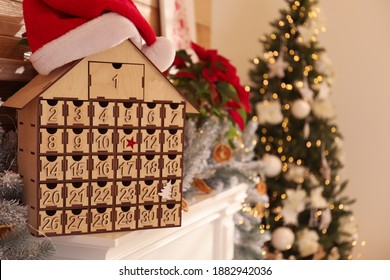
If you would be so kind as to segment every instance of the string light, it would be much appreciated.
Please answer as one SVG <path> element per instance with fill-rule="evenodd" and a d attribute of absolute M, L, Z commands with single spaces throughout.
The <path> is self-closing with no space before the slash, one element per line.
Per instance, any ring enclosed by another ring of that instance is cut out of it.
<path fill-rule="evenodd" d="M 291 109 L 290 108 L 290 103 L 289 105 L 288 103 L 284 105 L 284 109 L 287 110 Z"/>
<path fill-rule="evenodd" d="M 287 172 L 288 168 L 288 164 L 286 163 L 284 163 L 282 167 L 282 172 L 285 172 L 283 173 Z"/>
<path fill-rule="evenodd" d="M 273 136 L 269 136 L 268 141 L 272 143 L 274 141 L 274 137 Z"/>
<path fill-rule="evenodd" d="M 270 76 L 266 73 L 264 74 L 263 75 L 263 79 L 268 79 L 269 77 Z"/>
<path fill-rule="evenodd" d="M 316 143 L 316 145 L 318 148 L 321 147 L 321 143 L 322 144 L 321 140 L 317 140 Z"/>
<path fill-rule="evenodd" d="M 298 166 L 302 164 L 302 160 L 300 159 L 298 159 L 296 163 L 297 163 Z"/>
<path fill-rule="evenodd" d="M 294 59 L 294 61 L 298 62 L 300 59 L 301 58 L 297 55 L 295 55 L 293 59 Z"/>
<path fill-rule="evenodd" d="M 288 161 L 291 163 L 294 162 L 294 158 L 293 157 L 289 157 Z"/>
<path fill-rule="evenodd" d="M 340 204 L 338 208 L 341 210 L 345 207 L 344 206 L 343 204 Z"/>
<path fill-rule="evenodd" d="M 278 147 L 277 151 L 279 154 L 283 153 L 283 147 Z"/>
<path fill-rule="evenodd" d="M 283 21 L 279 21 L 279 26 L 281 27 L 285 26 L 285 22 Z"/>
<path fill-rule="evenodd" d="M 306 144 L 306 147 L 309 148 L 313 145 L 312 144 L 309 140 Z"/>
<path fill-rule="evenodd" d="M 264 88 L 260 88 L 259 92 L 261 93 L 259 94 L 265 94 L 265 92 L 266 92 Z"/>
<path fill-rule="evenodd" d="M 292 36 L 288 33 L 285 33 L 284 35 L 286 39 L 288 39 Z"/>
<path fill-rule="evenodd" d="M 268 80 L 263 80 L 263 85 L 266 86 L 269 84 Z"/>
<path fill-rule="evenodd" d="M 295 1 L 294 4 L 295 6 L 299 7 L 300 6 L 300 2 L 299 1 Z"/>
<path fill-rule="evenodd" d="M 252 119 L 252 121 L 257 122 L 258 120 L 257 116 L 253 116 Z"/>
<path fill-rule="evenodd" d="M 289 134 L 286 138 L 286 139 L 289 143 L 292 139 L 292 138 Z"/>
<path fill-rule="evenodd" d="M 332 127 L 331 130 L 332 133 L 336 133 L 337 129 L 336 127 Z"/>
<path fill-rule="evenodd" d="M 330 180 L 328 179 L 326 181 L 325 179 L 325 184 L 327 187 L 330 183 Z"/>
<path fill-rule="evenodd" d="M 283 155 L 281 158 L 282 163 L 283 162 L 286 161 L 286 156 Z"/>
<path fill-rule="evenodd" d="M 245 86 L 245 90 L 246 92 L 250 92 L 251 89 L 250 86 Z"/>
<path fill-rule="evenodd" d="M 295 23 L 294 22 L 291 16 L 290 15 L 286 15 L 286 17 L 287 21 L 291 24 Z"/>
<path fill-rule="evenodd" d="M 269 145 L 268 144 L 265 148 L 265 149 L 268 153 L 271 149 L 271 146 Z"/>
<path fill-rule="evenodd" d="M 289 71 L 287 72 L 293 72 L 294 69 L 292 68 L 294 67 L 288 66 L 287 70 Z"/>
<path fill-rule="evenodd" d="M 278 98 L 278 94 L 277 93 L 273 93 L 272 95 L 273 99 L 277 100 Z"/>
<path fill-rule="evenodd" d="M 286 199 L 287 195 L 286 194 L 282 194 L 281 197 L 282 200 Z"/>
<path fill-rule="evenodd" d="M 276 33 L 275 35 L 274 33 L 270 35 L 271 39 L 274 40 L 276 39 Z"/>
<path fill-rule="evenodd" d="M 259 64 L 260 60 L 257 58 L 256 57 L 253 61 L 256 65 Z"/>
<path fill-rule="evenodd" d="M 267 129 L 266 128 L 262 128 L 261 130 L 262 134 L 266 134 L 267 133 Z"/>

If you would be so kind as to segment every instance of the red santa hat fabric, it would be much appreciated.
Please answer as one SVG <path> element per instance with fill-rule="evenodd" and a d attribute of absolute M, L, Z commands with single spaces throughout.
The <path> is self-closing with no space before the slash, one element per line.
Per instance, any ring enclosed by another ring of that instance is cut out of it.
<path fill-rule="evenodd" d="M 40 74 L 47 75 L 53 70 L 67 63 L 113 47 L 128 39 L 132 40 L 161 71 L 165 71 L 172 63 L 175 55 L 174 45 L 167 39 L 163 37 L 156 38 L 154 31 L 131 0 L 23 0 L 23 9 L 28 41 L 32 50 L 31 61 L 33 65 Z M 146 42 L 142 47 L 142 39 Z"/>

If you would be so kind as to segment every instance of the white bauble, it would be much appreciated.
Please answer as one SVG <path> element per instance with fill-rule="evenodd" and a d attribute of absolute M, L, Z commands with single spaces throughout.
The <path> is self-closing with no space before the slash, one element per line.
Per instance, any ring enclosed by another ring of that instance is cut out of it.
<path fill-rule="evenodd" d="M 265 176 L 270 178 L 279 175 L 282 169 L 282 163 L 279 157 L 271 154 L 265 154 L 262 159 L 263 162 L 265 166 L 264 170 Z"/>
<path fill-rule="evenodd" d="M 291 248 L 295 240 L 295 236 L 293 232 L 290 228 L 286 227 L 280 227 L 276 229 L 275 229 L 272 234 L 271 243 L 275 249 L 280 250 L 278 251 L 283 251 L 287 250 Z"/>
<path fill-rule="evenodd" d="M 291 111 L 293 116 L 298 119 L 303 119 L 309 116 L 311 109 L 311 108 L 310 104 L 306 101 L 302 99 L 299 99 L 294 101 L 291 107 Z"/>

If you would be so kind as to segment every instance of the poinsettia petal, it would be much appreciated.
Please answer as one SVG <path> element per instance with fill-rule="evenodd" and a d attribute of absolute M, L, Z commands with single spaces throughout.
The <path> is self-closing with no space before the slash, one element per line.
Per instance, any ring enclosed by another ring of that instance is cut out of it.
<path fill-rule="evenodd" d="M 237 111 L 233 110 L 229 110 L 229 113 L 232 118 L 237 124 L 242 131 L 243 131 L 245 126 L 244 121 L 240 114 Z"/>

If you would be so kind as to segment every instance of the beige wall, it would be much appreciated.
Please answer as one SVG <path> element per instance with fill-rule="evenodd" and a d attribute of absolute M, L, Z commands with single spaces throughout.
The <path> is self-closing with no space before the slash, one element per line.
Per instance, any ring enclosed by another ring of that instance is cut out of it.
<path fill-rule="evenodd" d="M 352 207 L 360 227 L 360 243 L 355 249 L 355 259 L 390 259 L 390 144 L 390 85 L 390 0 L 377 0 L 373 1 L 361 0 L 323 1 L 319 4 L 327 31 L 319 37 L 319 41 L 326 49 L 329 57 L 333 62 L 333 67 L 336 75 L 332 99 L 337 111 L 340 130 L 345 137 L 346 161 L 346 176 L 350 181 L 346 194 L 357 199 L 357 203 Z M 283 0 L 213 0 L 212 11 L 212 34 L 211 45 L 229 58 L 237 67 L 243 82 L 248 83 L 247 71 L 251 65 L 247 62 L 262 53 L 262 46 L 258 41 L 261 35 L 271 30 L 269 23 L 279 15 L 278 10 L 286 5 Z M 366 241 L 366 246 L 361 246 L 361 241 Z"/>

